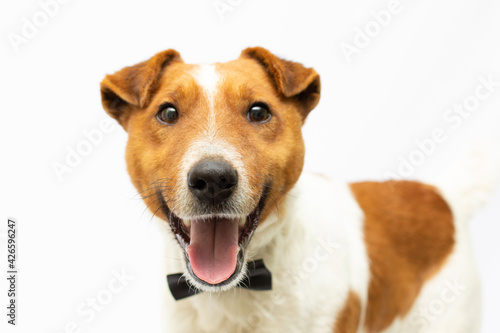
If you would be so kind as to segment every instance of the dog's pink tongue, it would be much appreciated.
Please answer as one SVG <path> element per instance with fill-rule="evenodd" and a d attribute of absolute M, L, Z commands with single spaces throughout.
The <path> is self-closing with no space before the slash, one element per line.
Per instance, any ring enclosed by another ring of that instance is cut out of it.
<path fill-rule="evenodd" d="M 212 219 L 201 221 L 191 221 L 190 238 L 191 238 L 190 245 L 186 248 L 194 274 L 202 280 L 210 284 L 218 284 L 228 279 L 234 272 L 236 268 L 238 248 L 238 222 L 227 219 Z"/>

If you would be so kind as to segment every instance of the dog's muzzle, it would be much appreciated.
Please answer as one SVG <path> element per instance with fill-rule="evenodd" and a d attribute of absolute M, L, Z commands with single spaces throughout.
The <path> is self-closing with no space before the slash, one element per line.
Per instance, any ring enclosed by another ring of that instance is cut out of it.
<path fill-rule="evenodd" d="M 245 265 L 245 250 L 260 220 L 260 214 L 264 205 L 265 191 L 262 191 L 260 199 L 257 204 L 250 213 L 240 213 L 241 209 L 236 209 L 232 201 L 238 201 L 236 193 L 239 185 L 239 175 L 235 168 L 230 164 L 222 159 L 205 159 L 196 163 L 189 171 L 186 180 L 192 199 L 192 203 L 203 213 L 181 218 L 170 210 L 163 196 L 159 193 L 164 204 L 164 213 L 168 218 L 171 228 L 185 252 L 187 269 L 192 278 L 190 282 L 196 283 L 195 287 L 230 287 L 237 282 L 244 275 L 242 271 Z"/>

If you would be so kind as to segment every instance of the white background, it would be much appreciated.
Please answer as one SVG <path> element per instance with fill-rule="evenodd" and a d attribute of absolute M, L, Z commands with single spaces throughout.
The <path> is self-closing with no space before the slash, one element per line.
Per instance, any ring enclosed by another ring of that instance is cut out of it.
<path fill-rule="evenodd" d="M 399 156 L 407 157 L 418 148 L 414 141 L 429 138 L 434 127 L 446 129 L 448 136 L 410 177 L 426 181 L 438 180 L 456 166 L 451 162 L 471 142 L 485 134 L 500 129 L 500 86 L 455 131 L 443 119 L 446 110 L 473 94 L 479 77 L 491 75 L 500 82 L 500 3 L 493 0 L 401 0 L 399 13 L 348 62 L 339 47 L 343 42 L 352 44 L 356 32 L 374 19 L 369 14 L 387 7 L 389 1 L 298 1 L 232 0 L 234 7 L 220 17 L 214 8 L 214 1 L 67 1 L 42 27 L 15 50 L 8 38 L 14 34 L 21 35 L 25 17 L 30 21 L 42 10 L 37 0 L 2 2 L 0 9 L 1 77 L 1 147 L 0 254 L 2 271 L 6 270 L 5 223 L 7 216 L 17 217 L 20 225 L 19 325 L 6 332 L 64 333 L 67 323 L 75 322 L 81 332 L 157 332 L 160 314 L 154 276 L 162 255 L 149 212 L 138 198 L 125 170 L 124 153 L 126 134 L 118 125 L 75 167 L 59 181 L 53 169 L 54 162 L 64 163 L 69 148 L 74 149 L 85 139 L 83 131 L 97 129 L 101 120 L 107 118 L 100 104 L 99 83 L 105 75 L 148 58 L 158 51 L 170 48 L 177 49 L 187 63 L 207 63 L 234 59 L 247 46 L 262 46 L 281 56 L 313 67 L 322 75 L 322 100 L 305 125 L 304 134 L 307 143 L 306 168 L 348 181 L 385 178 L 385 173 L 399 168 Z M 476 215 L 472 222 L 473 242 L 484 290 L 484 332 L 499 332 L 498 310 L 500 271 L 498 261 L 500 249 L 500 194 L 497 190 L 492 201 Z M 91 298 L 105 293 L 114 273 L 123 269 L 135 278 L 91 319 L 75 312 Z M 5 328 L 6 280 L 0 282 L 1 328 Z"/>

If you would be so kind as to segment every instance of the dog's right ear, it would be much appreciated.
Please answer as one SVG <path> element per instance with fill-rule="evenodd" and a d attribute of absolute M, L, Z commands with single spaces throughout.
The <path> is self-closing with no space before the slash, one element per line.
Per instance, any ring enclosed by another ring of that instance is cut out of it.
<path fill-rule="evenodd" d="M 174 62 L 183 62 L 177 51 L 171 49 L 156 54 L 150 59 L 130 67 L 126 67 L 116 73 L 106 76 L 100 85 L 102 104 L 107 113 L 114 118 L 126 129 L 126 126 L 131 110 L 143 108 L 147 106 L 158 85 L 159 79 L 164 68 Z"/>

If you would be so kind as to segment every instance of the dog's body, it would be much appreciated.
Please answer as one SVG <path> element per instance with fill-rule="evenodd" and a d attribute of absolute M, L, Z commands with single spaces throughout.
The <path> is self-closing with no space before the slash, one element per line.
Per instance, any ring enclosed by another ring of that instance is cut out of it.
<path fill-rule="evenodd" d="M 320 88 L 319 76 L 311 69 L 278 58 L 260 47 L 244 50 L 241 58 L 232 62 L 208 66 L 185 65 L 176 51 L 165 51 L 147 61 L 107 77 L 101 85 L 104 107 L 130 134 L 127 150 L 127 163 L 133 182 L 152 211 L 160 215 L 170 237 L 175 234 L 177 242 L 170 242 L 165 274 L 183 272 L 191 286 L 205 292 L 176 302 L 165 288 L 165 315 L 168 332 L 327 332 L 342 333 L 365 332 L 434 332 L 473 333 L 479 330 L 480 299 L 477 274 L 473 263 L 467 232 L 467 221 L 473 211 L 462 204 L 489 183 L 478 183 L 461 196 L 416 182 L 359 183 L 349 185 L 333 182 L 319 175 L 301 174 L 304 150 L 300 128 L 308 114 L 318 104 Z M 254 291 L 238 287 L 247 272 L 247 262 L 262 258 L 272 274 L 272 291 Z"/>
<path fill-rule="evenodd" d="M 203 293 L 181 301 L 174 301 L 165 285 L 165 294 L 168 332 L 309 332 L 313 333 L 388 332 L 394 333 L 441 332 L 468 333 L 479 332 L 480 295 L 475 267 L 472 261 L 465 223 L 449 224 L 451 215 L 439 221 L 435 227 L 417 215 L 432 216 L 435 202 L 445 210 L 444 202 L 433 188 L 417 183 L 364 183 L 349 185 L 328 180 L 321 176 L 304 173 L 277 212 L 262 224 L 267 226 L 256 231 L 249 250 L 252 259 L 263 258 L 273 275 L 273 291 L 259 292 L 238 288 L 217 294 Z M 379 191 L 385 188 L 386 194 L 393 192 L 394 208 L 403 202 L 417 201 L 412 208 L 420 206 L 416 212 L 394 211 L 391 220 L 375 220 L 369 225 L 365 225 L 365 215 L 353 191 L 360 196 L 368 195 L 378 202 L 388 199 Z M 170 243 L 167 273 L 183 271 L 182 262 L 183 255 L 176 244 Z M 382 228 L 372 238 L 366 235 L 378 227 Z M 423 232 L 422 227 L 430 232 L 411 237 L 411 232 Z M 379 274 L 376 278 L 370 269 L 370 262 L 378 265 L 371 268 Z M 366 240 L 369 240 L 373 253 L 369 251 Z M 438 244 L 429 244 L 427 237 Z M 418 227 L 411 223 L 422 223 Z M 439 230 L 442 234 L 434 235 Z"/>

